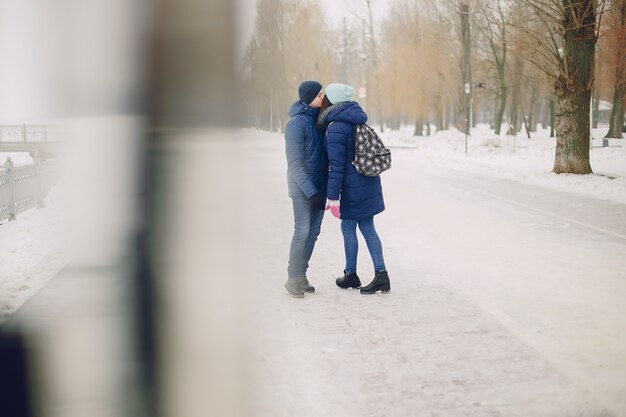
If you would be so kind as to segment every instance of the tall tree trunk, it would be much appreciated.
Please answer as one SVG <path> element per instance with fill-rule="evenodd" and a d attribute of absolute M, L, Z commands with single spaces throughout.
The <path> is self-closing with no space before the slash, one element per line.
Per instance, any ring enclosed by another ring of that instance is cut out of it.
<path fill-rule="evenodd" d="M 495 123 L 495 134 L 500 136 L 501 131 L 501 127 L 507 99 L 507 88 L 505 84 L 503 78 L 500 82 L 500 89 L 498 106 L 496 111 L 494 125 Z"/>
<path fill-rule="evenodd" d="M 527 136 L 528 139 L 531 139 L 530 130 L 530 123 L 528 119 L 528 117 L 526 117 L 523 122 L 523 123 Z"/>
<path fill-rule="evenodd" d="M 370 92 L 375 91 L 375 105 L 374 116 L 372 119 L 379 122 L 380 126 L 380 132 L 384 132 L 384 125 L 381 114 L 382 105 L 381 104 L 380 79 L 378 71 L 377 58 L 377 50 L 376 39 L 374 33 L 374 28 L 372 8 L 371 0 L 364 0 L 367 7 L 368 17 L 369 45 L 369 53 L 372 65 L 374 85 L 374 88 L 369 88 Z M 368 93 L 368 97 L 372 94 Z"/>
<path fill-rule="evenodd" d="M 399 129 L 401 125 L 401 117 L 399 114 L 394 116 L 393 117 L 389 123 L 389 127 L 393 130 L 399 130 Z"/>
<path fill-rule="evenodd" d="M 618 47 L 616 53 L 616 57 L 614 73 L 614 90 L 613 105 L 610 120 L 610 126 L 606 138 L 623 138 L 622 133 L 624 125 L 624 100 L 626 92 L 626 4 L 626 0 L 621 0 L 618 9 L 617 15 L 618 23 L 615 29 L 615 34 L 618 38 L 617 43 Z"/>
<path fill-rule="evenodd" d="M 555 127 L 557 140 L 556 147 L 555 162 L 553 171 L 558 174 L 563 173 L 588 174 L 592 173 L 589 161 L 589 100 L 590 93 L 577 93 L 568 90 L 565 80 L 560 78 L 555 89 L 556 97 Z"/>
<path fill-rule="evenodd" d="M 459 107 L 450 103 L 448 103 L 447 110 L 447 116 L 445 120 L 446 122 L 446 128 L 450 128 L 449 127 L 451 123 L 453 126 L 462 126 L 459 120 L 460 118 L 459 111 L 460 111 Z"/>
<path fill-rule="evenodd" d="M 508 134 L 515 135 L 519 128 L 519 121 L 518 117 L 521 98 L 521 87 L 524 65 L 524 61 L 517 55 L 515 55 L 514 64 L 512 93 L 509 117 L 510 123 Z"/>
<path fill-rule="evenodd" d="M 416 118 L 414 135 L 412 136 L 423 136 L 423 117 L 420 115 L 419 114 Z"/>
<path fill-rule="evenodd" d="M 548 101 L 543 98 L 542 97 L 540 109 L 541 107 L 541 109 L 539 113 L 540 114 L 540 118 L 539 123 L 541 123 L 542 127 L 542 129 L 546 129 L 548 125 L 550 116 L 549 113 L 549 105 Z"/>
<path fill-rule="evenodd" d="M 499 35 L 497 39 L 500 49 L 496 45 L 496 41 L 491 30 L 489 38 L 497 72 L 497 78 L 499 86 L 499 100 L 496 104 L 494 115 L 492 122 L 496 134 L 500 136 L 502 123 L 506 106 L 507 98 L 507 84 L 505 74 L 507 58 L 508 45 L 504 11 L 503 13 L 501 2 L 496 2 L 498 9 L 498 14 L 497 25 Z"/>
<path fill-rule="evenodd" d="M 467 86 L 471 83 L 471 46 L 470 23 L 470 8 L 467 0 L 461 0 L 460 10 L 461 18 L 461 43 L 462 47 L 461 64 L 461 73 L 463 82 L 461 100 L 461 113 L 462 131 L 468 134 L 470 133 L 471 89 L 467 90 Z"/>
<path fill-rule="evenodd" d="M 550 110 L 550 136 L 548 137 L 555 137 L 555 117 L 556 119 L 555 112 L 555 101 L 554 97 L 551 97 L 550 100 L 549 104 Z"/>
<path fill-rule="evenodd" d="M 537 102 L 538 90 L 537 86 L 533 84 L 531 87 L 531 100 L 528 113 L 527 120 L 527 127 L 529 130 L 529 132 L 536 132 L 536 127 L 537 123 L 536 119 L 537 107 Z"/>
<path fill-rule="evenodd" d="M 442 130 L 444 130 L 444 104 L 441 96 L 437 95 L 435 99 L 435 123 L 436 129 L 437 131 Z"/>
<path fill-rule="evenodd" d="M 563 23 L 565 31 L 564 41 L 564 59 L 560 69 L 561 73 L 555 84 L 556 102 L 556 131 L 557 135 L 554 172 L 559 173 L 587 174 L 592 173 L 589 159 L 590 133 L 590 122 L 589 118 L 591 93 L 593 85 L 593 73 L 595 56 L 596 28 L 595 0 L 563 0 L 564 12 L 564 18 Z"/>
<path fill-rule="evenodd" d="M 611 114 L 610 119 L 610 125 L 609 130 L 605 138 L 623 138 L 622 133 L 622 128 L 624 124 L 624 99 L 626 91 L 625 86 L 621 86 L 614 89 L 613 105 Z"/>
<path fill-rule="evenodd" d="M 523 107 L 522 109 L 522 121 L 521 121 L 527 135 L 528 140 L 529 139 L 531 138 L 530 131 L 530 116 L 527 116 L 525 111 Z M 530 111 L 529 114 L 531 113 Z"/>

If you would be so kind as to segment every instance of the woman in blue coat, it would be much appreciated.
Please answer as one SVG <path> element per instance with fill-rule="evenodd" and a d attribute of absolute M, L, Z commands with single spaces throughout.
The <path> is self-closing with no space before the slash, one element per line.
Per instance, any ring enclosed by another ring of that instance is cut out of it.
<path fill-rule="evenodd" d="M 341 229 L 343 233 L 346 265 L 343 276 L 335 281 L 340 288 L 361 288 L 361 294 L 373 294 L 379 291 L 385 293 L 390 291 L 390 283 L 383 256 L 382 245 L 374 226 L 374 216 L 385 209 L 380 176 L 369 177 L 358 173 L 352 163 L 355 157 L 354 138 L 355 124 L 364 124 L 367 120 L 367 115 L 357 102 L 352 101 L 353 88 L 349 85 L 333 83 L 327 87 L 318 119 L 318 128 L 326 131 L 325 140 L 329 163 L 329 168 L 327 188 L 328 207 L 335 216 L 341 219 Z M 363 288 L 356 270 L 357 266 L 358 244 L 356 232 L 357 226 L 364 237 L 374 265 L 375 274 L 373 281 Z"/>

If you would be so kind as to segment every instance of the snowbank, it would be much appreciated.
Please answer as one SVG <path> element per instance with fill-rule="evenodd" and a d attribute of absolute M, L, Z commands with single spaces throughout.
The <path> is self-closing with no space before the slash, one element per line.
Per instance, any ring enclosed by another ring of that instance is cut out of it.
<path fill-rule="evenodd" d="M 0 167 L 3 167 L 9 157 L 15 166 L 21 166 L 28 165 L 33 163 L 33 159 L 28 152 L 0 152 Z"/>
<path fill-rule="evenodd" d="M 504 135 L 497 136 L 485 126 L 479 126 L 472 130 L 472 135 L 468 136 L 467 153 L 465 155 L 465 135 L 457 130 L 441 131 L 427 137 L 414 137 L 412 126 L 407 126 L 395 131 L 387 130 L 381 134 L 388 147 L 395 148 L 404 148 L 412 151 L 417 163 L 429 164 L 517 181 L 543 187 L 626 204 L 626 140 L 610 139 L 608 147 L 602 147 L 602 138 L 606 132 L 606 128 L 594 130 L 594 139 L 590 155 L 591 164 L 594 175 L 575 175 L 563 174 L 559 175 L 552 173 L 555 151 L 555 138 L 549 138 L 549 130 L 541 130 L 532 134 L 529 140 L 524 131 L 516 136 Z"/>
<path fill-rule="evenodd" d="M 40 209 L 31 209 L 17 216 L 17 220 L 0 224 L 0 245 L 3 249 L 0 253 L 0 263 L 3 267 L 0 272 L 0 324 L 37 292 L 51 278 L 65 266 L 66 258 L 64 235 L 65 234 L 63 184 L 57 184 L 50 192 L 46 198 L 44 207 Z"/>

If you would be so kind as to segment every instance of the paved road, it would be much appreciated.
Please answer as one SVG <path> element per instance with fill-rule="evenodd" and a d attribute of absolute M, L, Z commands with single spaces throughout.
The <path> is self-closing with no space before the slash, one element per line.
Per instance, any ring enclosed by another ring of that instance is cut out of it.
<path fill-rule="evenodd" d="M 258 227 L 265 243 L 258 250 L 261 260 L 257 327 L 262 330 L 258 346 L 262 415 L 413 416 L 581 416 L 626 415 L 626 339 L 623 334 L 626 327 L 626 227 L 624 206 L 512 182 L 438 168 L 435 162 L 420 159 L 412 150 L 394 152 L 394 168 L 383 176 L 388 211 L 376 218 L 394 288 L 389 296 L 361 297 L 357 292 L 336 290 L 333 280 L 342 270 L 342 247 L 336 219 L 326 217 L 309 274 L 319 293 L 294 301 L 277 292 L 284 278 L 284 263 L 288 246 L 291 216 L 284 192 L 280 144 L 257 143 L 258 154 L 269 157 L 258 166 L 269 174 L 255 179 L 257 189 L 276 202 Z M 358 268 L 368 281 L 369 260 L 363 244 Z M 268 159 L 274 153 L 280 154 L 277 160 Z"/>
<path fill-rule="evenodd" d="M 236 402 L 242 391 L 251 416 L 284 416 L 393 417 L 410 416 L 521 416 L 626 416 L 626 306 L 626 235 L 623 206 L 496 179 L 447 170 L 409 150 L 394 151 L 394 168 L 383 177 L 387 210 L 376 219 L 393 285 L 391 294 L 363 297 L 356 291 L 339 290 L 333 282 L 343 269 L 343 252 L 338 220 L 327 215 L 308 275 L 318 292 L 299 300 L 287 297 L 283 289 L 292 221 L 290 202 L 286 195 L 283 141 L 278 135 L 256 134 L 239 140 L 235 150 L 229 144 L 207 145 L 203 138 L 177 153 L 175 176 L 167 209 L 172 213 L 163 242 L 170 251 L 158 262 L 165 306 L 160 323 L 168 378 L 164 382 L 166 401 L 177 417 L 199 415 L 197 410 L 215 409 L 220 400 Z M 114 386 L 115 353 L 106 346 L 122 346 L 109 314 L 125 317 L 128 307 L 121 303 L 123 296 L 110 296 L 116 303 L 98 302 L 90 310 L 101 319 L 87 320 L 84 313 L 49 327 L 50 314 L 69 299 L 85 305 L 111 291 L 117 281 L 97 278 L 89 291 L 71 291 L 85 285 L 79 274 L 57 277 L 18 314 L 26 321 L 34 315 L 39 326 L 47 328 L 56 370 L 72 365 L 68 387 L 49 394 L 60 410 L 74 409 L 81 416 L 82 406 L 117 398 L 119 391 L 105 391 Z M 233 394 L 234 334 L 237 313 L 243 313 L 250 384 Z M 111 370 L 78 403 L 76 385 L 99 377 L 75 366 L 76 348 L 86 361 L 107 356 L 100 366 Z M 371 266 L 363 243 L 358 268 L 364 282 L 371 278 Z M 248 164 L 240 164 L 246 154 L 254 156 Z"/>

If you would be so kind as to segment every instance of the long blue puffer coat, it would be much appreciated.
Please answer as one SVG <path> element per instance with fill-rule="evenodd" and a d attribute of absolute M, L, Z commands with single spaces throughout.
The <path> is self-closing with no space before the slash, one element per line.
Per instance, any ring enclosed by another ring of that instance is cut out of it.
<path fill-rule="evenodd" d="M 325 197 L 328 172 L 328 163 L 324 145 L 324 132 L 316 128 L 316 121 L 319 111 L 300 101 L 296 101 L 290 108 L 288 113 L 291 118 L 288 122 L 285 129 L 286 156 L 288 165 L 288 188 L 290 197 L 310 197 L 318 193 Z"/>
<path fill-rule="evenodd" d="M 357 102 L 348 102 L 330 110 L 323 120 L 318 123 L 323 126 L 327 125 L 325 140 L 330 168 L 328 178 L 327 198 L 331 200 L 340 200 L 340 206 L 341 218 L 359 220 L 365 219 L 381 212 L 385 209 L 380 176 L 370 177 L 358 173 L 352 163 L 355 157 L 354 138 L 353 134 L 355 124 L 364 124 L 367 120 L 367 115 Z"/>

